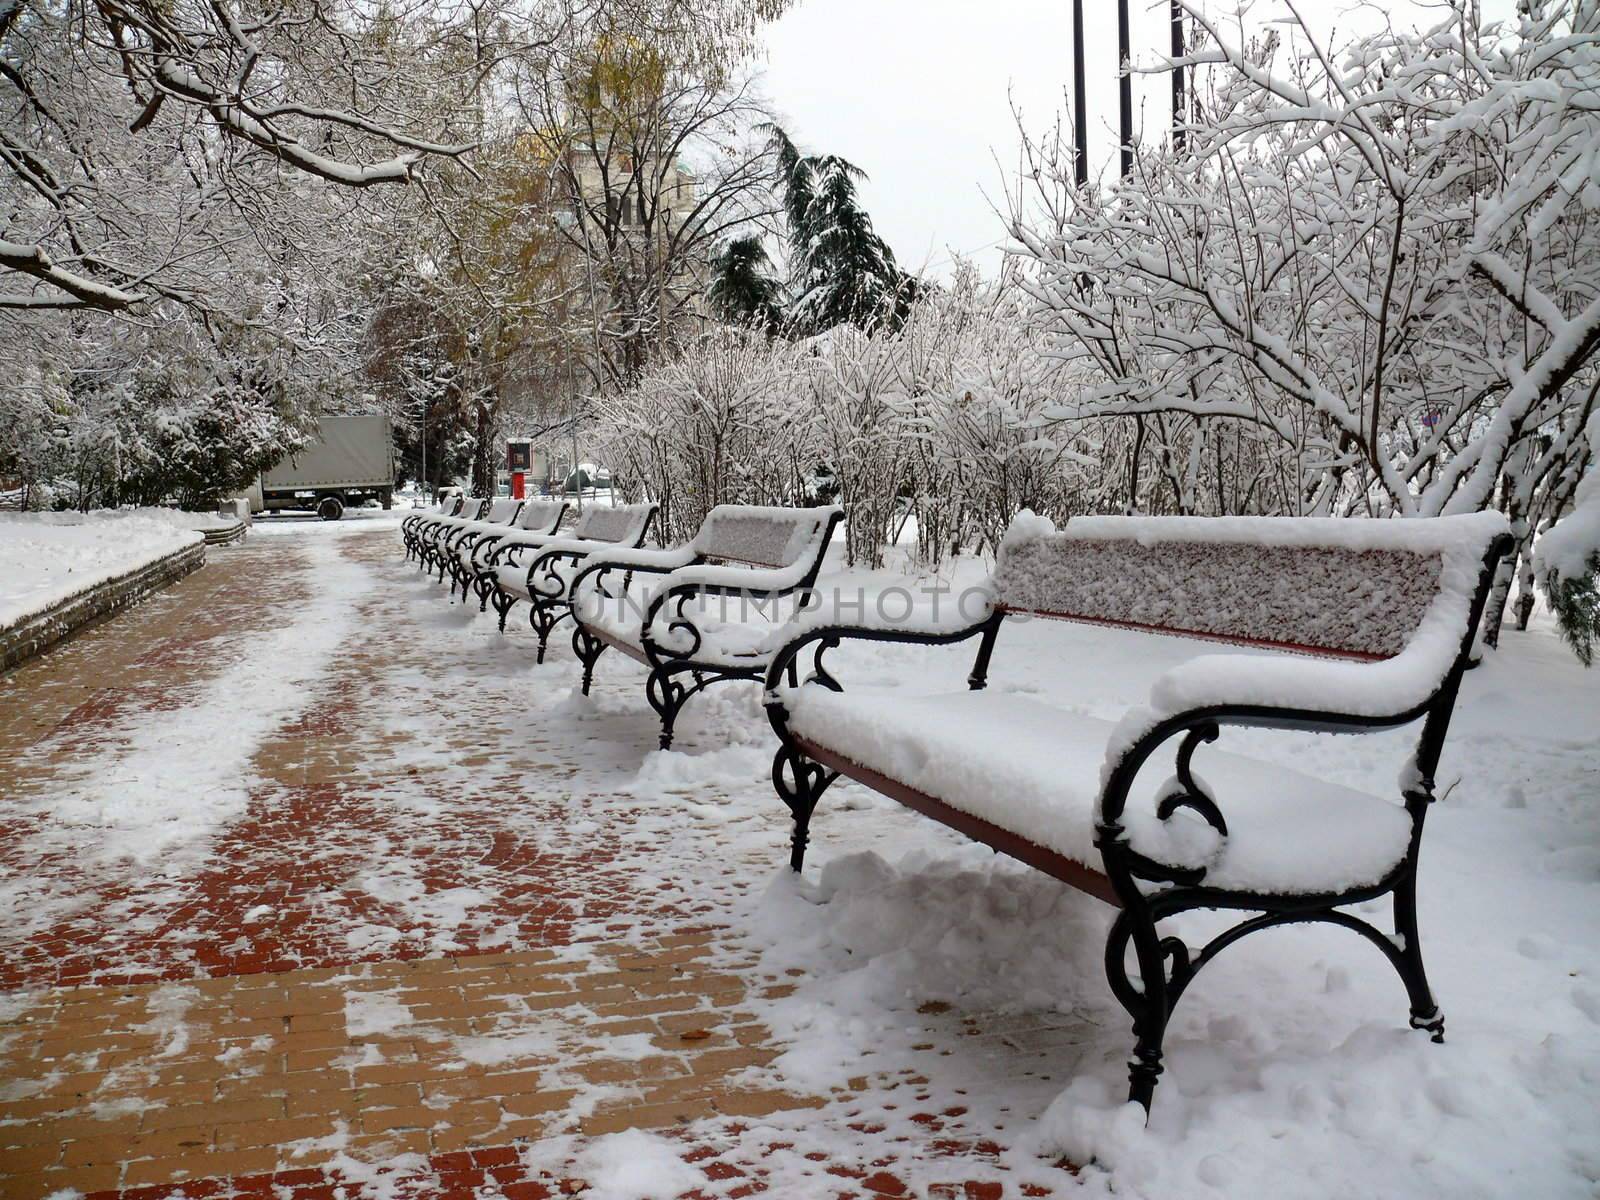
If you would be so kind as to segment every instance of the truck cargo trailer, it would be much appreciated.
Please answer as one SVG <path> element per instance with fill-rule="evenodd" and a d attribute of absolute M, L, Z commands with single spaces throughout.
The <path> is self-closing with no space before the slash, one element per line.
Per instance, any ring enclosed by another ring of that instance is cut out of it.
<path fill-rule="evenodd" d="M 339 520 L 347 506 L 377 499 L 385 509 L 391 508 L 394 485 L 394 454 L 391 424 L 387 415 L 322 417 L 310 443 L 261 476 L 250 496 L 252 511 L 314 511 L 325 520 Z"/>

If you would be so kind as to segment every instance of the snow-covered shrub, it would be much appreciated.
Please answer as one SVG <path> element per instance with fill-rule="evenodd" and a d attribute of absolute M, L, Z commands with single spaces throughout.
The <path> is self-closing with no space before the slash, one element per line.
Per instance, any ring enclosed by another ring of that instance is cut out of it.
<path fill-rule="evenodd" d="M 1040 332 L 1027 319 L 1028 300 L 1012 275 L 988 282 L 963 265 L 947 287 L 923 289 L 901 325 L 864 330 L 846 324 L 796 344 L 737 327 L 716 328 L 619 395 L 601 398 L 596 436 L 625 489 L 634 482 L 662 505 L 662 528 L 673 540 L 689 537 L 711 505 L 727 502 L 798 504 L 835 500 L 847 509 L 847 560 L 876 566 L 909 516 L 917 518 L 919 561 L 933 567 L 952 549 L 994 549 L 1011 517 L 1023 506 L 1062 519 L 1082 509 L 1091 445 L 1081 428 L 1057 417 L 1067 377 L 1039 352 Z"/>
<path fill-rule="evenodd" d="M 44 342 L 43 349 L 0 350 L 0 473 L 18 482 L 31 501 L 47 489 L 52 506 L 84 509 L 175 501 L 186 507 L 209 507 L 220 497 L 244 489 L 261 471 L 304 442 L 302 430 L 314 403 L 338 397 L 335 386 L 312 373 L 313 362 L 274 350 L 272 340 L 236 333 L 232 339 L 199 339 L 181 318 L 143 328 L 98 321 Z"/>
<path fill-rule="evenodd" d="M 1092 377 L 1068 413 L 1101 425 L 1127 448 L 1126 496 L 1131 507 L 1159 511 L 1428 516 L 1499 506 L 1511 517 L 1525 554 L 1532 531 L 1559 514 L 1584 459 L 1577 444 L 1595 396 L 1600 338 L 1599 111 L 1590 100 L 1600 61 L 1600 10 L 1586 0 L 1541 0 L 1505 24 L 1476 25 L 1475 6 L 1457 6 L 1421 33 L 1388 29 L 1325 52 L 1306 28 L 1240 47 L 1198 6 L 1189 10 L 1200 35 L 1185 62 L 1198 72 L 1197 117 L 1182 148 L 1144 148 L 1130 177 L 1105 191 L 1074 187 L 1071 148 L 1056 140 L 1030 146 L 1033 195 L 1015 207 L 1010 225 L 1032 268 L 1026 276 L 1057 360 Z"/>
<path fill-rule="evenodd" d="M 903 397 L 899 402 L 899 427 L 909 439 L 911 496 L 918 522 L 920 559 L 933 566 L 946 551 L 969 547 L 995 552 L 1012 517 L 1023 508 L 1060 520 L 1083 508 L 1081 493 L 1087 469 L 1099 467 L 1083 424 L 1064 421 L 1058 416 L 1072 380 L 1042 353 L 1041 334 L 1029 318 L 1030 304 L 1010 269 L 998 281 L 986 282 L 967 264 L 961 264 L 948 287 L 931 291 L 914 307 L 900 335 Z"/>
<path fill-rule="evenodd" d="M 910 445 L 899 424 L 906 383 L 899 364 L 902 339 L 882 326 L 870 334 L 850 325 L 841 325 L 804 343 L 806 371 L 800 401 L 814 418 L 817 451 L 831 472 L 836 501 L 845 508 L 847 561 L 879 567 L 907 481 Z"/>
<path fill-rule="evenodd" d="M 1589 457 L 1588 470 L 1576 487 L 1571 510 L 1535 544 L 1533 571 L 1539 579 L 1565 637 L 1583 663 L 1591 666 L 1600 647 L 1600 412 L 1588 421 L 1586 435 Z"/>
<path fill-rule="evenodd" d="M 806 501 L 806 480 L 815 462 L 811 414 L 801 400 L 794 347 L 751 329 L 716 325 L 672 361 L 648 370 L 632 388 L 599 399 L 594 439 L 625 493 L 639 489 L 659 504 L 658 531 L 671 543 L 689 541 L 710 509 L 721 503 L 784 505 Z"/>

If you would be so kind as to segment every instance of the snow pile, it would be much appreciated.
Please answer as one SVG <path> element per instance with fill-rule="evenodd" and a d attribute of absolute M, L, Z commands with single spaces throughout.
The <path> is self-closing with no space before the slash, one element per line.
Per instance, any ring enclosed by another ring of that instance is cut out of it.
<path fill-rule="evenodd" d="M 672 1200 L 705 1185 L 704 1175 L 683 1161 L 677 1145 L 661 1136 L 641 1130 L 631 1129 L 595 1139 L 580 1154 L 576 1164 L 587 1185 L 582 1194 L 594 1200 Z"/>
<path fill-rule="evenodd" d="M 777 871 L 750 924 L 766 971 L 804 970 L 795 994 L 757 1008 L 790 1049 L 775 1065 L 785 1080 L 818 1091 L 913 1062 L 934 1098 L 925 1107 L 957 1103 L 968 1126 L 1002 1128 L 1004 1178 L 1015 1188 L 1062 1154 L 1080 1165 L 1081 1194 L 1170 1200 L 1272 1195 L 1297 1200 L 1342 1196 L 1446 1195 L 1495 1200 L 1514 1177 L 1527 1195 L 1587 1197 L 1600 1173 L 1591 1099 L 1600 1085 L 1596 993 L 1576 967 L 1585 913 L 1566 910 L 1546 937 L 1513 944 L 1483 937 L 1519 869 L 1499 872 L 1487 888 L 1475 857 L 1438 852 L 1432 887 L 1448 895 L 1425 926 L 1433 975 L 1455 1033 L 1441 1046 L 1406 1028 L 1404 993 L 1374 950 L 1340 930 L 1311 928 L 1247 939 L 1203 975 L 1178 1009 L 1167 1041 L 1167 1067 L 1147 1129 L 1142 1109 L 1125 1104 L 1128 1019 L 1109 994 L 1100 957 L 1112 908 L 971 845 L 940 851 L 912 850 L 893 864 L 869 852 L 836 857 L 807 881 Z M 888 1092 L 879 1104 L 862 1094 L 846 1115 L 875 1132 L 848 1149 L 838 1133 L 831 1140 L 835 1162 L 899 1142 L 926 1143 L 900 1093 Z M 1196 914 L 1177 923 L 1193 946 L 1214 923 Z M 1464 841 L 1483 836 L 1483 822 L 1467 822 Z M 946 1179 L 951 1172 L 934 1164 L 921 1178 Z"/>
<path fill-rule="evenodd" d="M 1536 541 L 1534 552 L 1536 574 L 1542 579 L 1573 580 L 1587 574 L 1589 558 L 1600 554 L 1600 464 L 1600 411 L 1589 418 L 1586 435 L 1595 457 L 1576 489 L 1572 509 Z"/>
<path fill-rule="evenodd" d="M 147 512 L 100 511 L 89 513 L 0 513 L 0 628 L 10 626 L 51 608 L 86 590 L 141 568 L 187 546 L 202 542 L 202 535 L 187 528 L 176 528 L 170 519 L 154 517 Z"/>
<path fill-rule="evenodd" d="M 201 512 L 170 508 L 145 506 L 116 511 L 129 515 L 167 523 L 174 528 L 197 530 L 226 528 L 238 523 L 238 517 L 217 512 Z"/>

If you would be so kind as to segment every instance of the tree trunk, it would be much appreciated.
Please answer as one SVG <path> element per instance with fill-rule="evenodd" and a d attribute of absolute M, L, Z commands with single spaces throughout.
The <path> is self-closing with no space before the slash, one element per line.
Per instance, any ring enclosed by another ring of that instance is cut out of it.
<path fill-rule="evenodd" d="M 473 474 L 472 482 L 474 494 L 478 496 L 494 496 L 497 484 L 497 457 L 494 453 L 494 429 L 495 423 L 488 404 L 479 401 L 474 404 L 475 416 Z"/>

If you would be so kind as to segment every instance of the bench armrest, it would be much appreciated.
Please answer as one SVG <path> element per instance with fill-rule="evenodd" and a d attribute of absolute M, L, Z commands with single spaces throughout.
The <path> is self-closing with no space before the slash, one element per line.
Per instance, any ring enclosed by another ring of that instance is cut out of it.
<path fill-rule="evenodd" d="M 1177 739 L 1175 772 L 1157 792 L 1157 816 L 1165 821 L 1177 808 L 1189 808 L 1226 837 L 1225 795 L 1214 796 L 1190 768 L 1190 758 L 1200 743 L 1216 741 L 1224 727 L 1247 727 L 1344 734 L 1377 732 L 1423 719 L 1422 741 L 1400 777 L 1399 790 L 1409 806 L 1432 798 L 1432 773 L 1447 729 L 1464 660 L 1457 637 L 1429 638 L 1425 628 L 1400 655 L 1372 663 L 1234 654 L 1201 656 L 1170 669 L 1152 686 L 1151 705 L 1129 711 L 1116 726 L 1107 746 L 1101 769 L 1101 790 L 1096 812 L 1097 836 L 1107 843 L 1124 841 L 1123 815 L 1138 775 L 1161 748 Z M 1121 855 L 1135 862 L 1141 877 L 1179 883 L 1197 883 L 1203 872 L 1193 876 L 1144 860 L 1123 845 Z"/>
<path fill-rule="evenodd" d="M 527 567 L 527 589 L 552 601 L 568 598 L 568 587 L 576 582 L 577 573 L 597 550 L 607 547 L 610 543 L 601 543 L 580 539 L 562 538 L 549 540 L 545 545 L 535 548 L 527 562 L 514 564 Z M 562 574 L 561 565 L 568 564 L 569 572 Z"/>
<path fill-rule="evenodd" d="M 612 571 L 620 571 L 630 578 L 637 574 L 670 575 L 673 571 L 698 561 L 699 556 L 690 544 L 670 548 L 649 548 L 607 547 L 603 553 L 597 552 L 586 556 L 583 561 L 583 568 L 573 580 L 568 591 L 574 617 L 580 625 L 585 623 L 584 599 L 586 591 L 600 592 L 599 603 L 607 597 L 602 579 Z"/>
<path fill-rule="evenodd" d="M 590 554 L 590 569 L 617 568 L 666 574 L 697 562 L 698 556 L 690 544 L 669 548 L 646 548 L 612 547 L 608 544 L 608 548 L 602 553 Z"/>
<path fill-rule="evenodd" d="M 489 552 L 488 565 L 500 563 L 512 565 L 523 550 L 542 548 L 553 540 L 551 535 L 516 529 L 509 529 L 493 538 L 493 549 Z"/>
<path fill-rule="evenodd" d="M 977 619 L 957 613 L 946 619 L 926 619 L 920 622 L 877 625 L 839 623 L 813 613 L 797 616 L 772 638 L 773 653 L 765 679 L 765 703 L 771 720 L 781 735 L 784 713 L 780 691 L 786 677 L 792 687 L 813 681 L 837 691 L 843 688 L 822 664 L 823 654 L 847 640 L 884 642 L 938 646 L 954 644 L 979 635 L 983 638 L 975 665 L 967 681 L 974 690 L 984 686 L 992 646 L 1004 613 L 991 607 Z M 816 644 L 811 672 L 801 680 L 797 664 L 804 649 Z"/>

